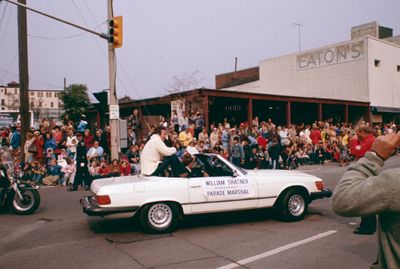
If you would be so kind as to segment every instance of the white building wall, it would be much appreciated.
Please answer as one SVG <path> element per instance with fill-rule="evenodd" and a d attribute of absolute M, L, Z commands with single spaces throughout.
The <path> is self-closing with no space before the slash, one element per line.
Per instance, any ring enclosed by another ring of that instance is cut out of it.
<path fill-rule="evenodd" d="M 381 40 L 370 37 L 368 39 L 368 63 L 369 91 L 369 95 L 371 106 L 390 107 L 400 108 L 400 73 L 398 70 L 398 66 L 400 66 L 400 46 Z M 379 66 L 375 66 L 375 60 L 380 60 Z"/>
<path fill-rule="evenodd" d="M 364 39 L 341 43 L 303 52 L 265 60 L 260 63 L 260 93 L 269 94 L 304 97 L 336 99 L 343 100 L 368 102 L 368 90 L 366 46 Z"/>

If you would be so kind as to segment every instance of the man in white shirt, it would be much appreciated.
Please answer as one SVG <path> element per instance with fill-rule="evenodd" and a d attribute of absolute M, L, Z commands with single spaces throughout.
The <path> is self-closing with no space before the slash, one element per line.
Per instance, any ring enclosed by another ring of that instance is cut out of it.
<path fill-rule="evenodd" d="M 100 161 L 103 159 L 104 149 L 99 145 L 99 141 L 94 141 L 93 147 L 90 148 L 87 153 L 87 157 L 90 162 L 93 158 L 98 158 L 99 162 Z"/>
<path fill-rule="evenodd" d="M 178 176 L 182 171 L 184 167 L 183 166 L 175 154 L 177 149 L 174 147 L 167 147 L 164 142 L 166 138 L 167 134 L 167 129 L 163 126 L 158 126 L 155 131 L 153 135 L 152 134 L 144 147 L 141 156 L 141 171 L 143 175 L 150 176 L 165 176 L 165 171 L 170 165 L 173 170 L 174 176 Z"/>

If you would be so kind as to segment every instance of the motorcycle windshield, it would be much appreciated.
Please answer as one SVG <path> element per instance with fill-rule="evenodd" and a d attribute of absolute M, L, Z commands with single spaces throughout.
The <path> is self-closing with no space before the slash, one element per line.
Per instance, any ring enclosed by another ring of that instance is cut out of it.
<path fill-rule="evenodd" d="M 14 169 L 14 159 L 8 147 L 3 147 L 0 149 L 1 159 L 1 163 L 9 170 L 13 171 Z"/>

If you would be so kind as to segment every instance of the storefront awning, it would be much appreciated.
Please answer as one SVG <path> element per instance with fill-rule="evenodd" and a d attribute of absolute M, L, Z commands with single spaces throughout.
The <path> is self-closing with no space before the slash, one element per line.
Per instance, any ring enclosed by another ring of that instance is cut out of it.
<path fill-rule="evenodd" d="M 400 108 L 390 107 L 383 107 L 375 106 L 371 106 L 371 111 L 374 113 L 400 113 Z"/>

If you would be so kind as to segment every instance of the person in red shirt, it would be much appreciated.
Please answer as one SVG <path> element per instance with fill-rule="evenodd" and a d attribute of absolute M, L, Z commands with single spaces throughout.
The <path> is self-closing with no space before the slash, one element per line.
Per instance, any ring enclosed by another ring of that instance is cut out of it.
<path fill-rule="evenodd" d="M 39 131 L 35 131 L 34 134 L 35 139 L 34 142 L 33 142 L 36 147 L 37 151 L 35 154 L 35 158 L 41 163 L 43 164 L 44 158 L 45 157 L 44 152 L 44 140 L 42 135 Z"/>
<path fill-rule="evenodd" d="M 120 166 L 120 172 L 121 176 L 127 176 L 131 175 L 131 168 L 129 163 L 126 159 L 122 159 Z"/>
<path fill-rule="evenodd" d="M 101 177 L 106 177 L 110 176 L 111 173 L 110 168 L 106 161 L 104 159 L 101 163 L 99 170 L 100 171 L 98 171 Z"/>
<path fill-rule="evenodd" d="M 267 147 L 268 140 L 262 136 L 262 134 L 260 133 L 257 138 L 257 143 L 264 151 Z"/>
<path fill-rule="evenodd" d="M 350 154 L 356 158 L 357 160 L 363 157 L 367 151 L 371 150 L 373 144 L 375 140 L 375 138 L 370 127 L 365 125 L 361 125 L 356 128 L 356 133 L 350 141 Z"/>
<path fill-rule="evenodd" d="M 321 133 L 318 127 L 316 126 L 314 126 L 313 129 L 310 134 L 310 138 L 314 146 L 318 145 L 320 140 L 321 140 Z"/>
<path fill-rule="evenodd" d="M 355 129 L 356 135 L 351 139 L 349 144 L 350 146 L 350 154 L 357 160 L 363 157 L 367 151 L 370 151 L 375 140 L 372 130 L 369 126 L 362 124 Z M 376 230 L 376 216 L 374 214 L 373 216 L 361 217 L 361 222 L 358 228 L 353 233 L 360 234 L 373 234 Z"/>
<path fill-rule="evenodd" d="M 88 150 L 92 147 L 94 143 L 94 139 L 91 133 L 90 134 L 90 130 L 86 129 L 84 132 L 84 141 L 86 146 L 86 150 Z"/>

